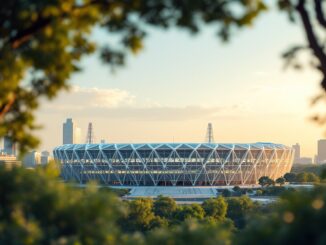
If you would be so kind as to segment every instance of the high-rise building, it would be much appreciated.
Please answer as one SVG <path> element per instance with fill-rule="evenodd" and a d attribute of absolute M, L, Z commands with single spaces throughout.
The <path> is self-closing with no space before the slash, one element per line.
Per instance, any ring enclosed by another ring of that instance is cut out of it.
<path fill-rule="evenodd" d="M 12 155 L 15 156 L 16 154 L 16 149 L 15 145 L 12 140 L 10 136 L 4 136 L 3 141 L 3 145 L 4 149 L 3 152 L 8 155 Z"/>
<path fill-rule="evenodd" d="M 317 159 L 317 163 L 326 163 L 326 139 L 321 139 L 319 140 L 318 141 L 318 148 Z"/>
<path fill-rule="evenodd" d="M 81 135 L 80 137 L 81 132 L 80 127 L 79 129 L 73 121 L 72 118 L 68 118 L 64 124 L 63 122 L 63 144 L 76 144 L 80 143 L 80 141 Z"/>
<path fill-rule="evenodd" d="M 300 150 L 300 146 L 297 142 L 296 144 L 291 147 L 294 149 L 295 153 L 294 154 L 294 163 L 298 163 L 299 162 L 301 157 Z"/>

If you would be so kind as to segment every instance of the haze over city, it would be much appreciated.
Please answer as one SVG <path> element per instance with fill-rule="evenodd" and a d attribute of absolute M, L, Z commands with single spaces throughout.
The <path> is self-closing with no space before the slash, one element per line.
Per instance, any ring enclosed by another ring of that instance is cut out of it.
<path fill-rule="evenodd" d="M 292 44 L 304 39 L 301 30 L 290 24 L 284 15 L 271 11 L 259 19 L 251 29 L 239 32 L 226 44 L 222 44 L 215 36 L 213 29 L 205 28 L 201 35 L 191 37 L 188 33 L 178 30 L 164 31 L 152 30 L 145 43 L 145 49 L 140 54 L 128 59 L 127 66 L 112 73 L 109 67 L 100 63 L 95 55 L 83 60 L 84 71 L 70 78 L 73 86 L 69 93 L 63 92 L 54 100 L 43 104 L 37 115 L 39 122 L 45 127 L 37 133 L 43 142 L 39 149 L 52 149 L 61 143 L 62 121 L 71 116 L 82 130 L 82 142 L 86 138 L 87 122 L 93 121 L 96 140 L 104 139 L 108 142 L 203 142 L 207 123 L 213 122 L 216 142 L 252 142 L 261 141 L 276 142 L 290 145 L 300 142 L 302 155 L 313 157 L 316 153 L 317 140 L 323 135 L 324 129 L 308 120 L 315 110 L 309 106 L 311 98 L 318 94 L 320 77 L 312 70 L 295 71 L 290 68 L 285 70 L 281 54 Z M 97 30 L 93 39 L 104 40 L 108 37 Z M 274 35 L 281 31 L 287 35 Z"/>

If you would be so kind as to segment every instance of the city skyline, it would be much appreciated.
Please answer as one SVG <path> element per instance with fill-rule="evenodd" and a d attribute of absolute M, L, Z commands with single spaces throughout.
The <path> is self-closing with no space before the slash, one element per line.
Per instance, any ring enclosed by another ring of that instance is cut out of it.
<path fill-rule="evenodd" d="M 229 44 L 220 44 L 211 29 L 205 28 L 203 32 L 194 38 L 190 38 L 188 33 L 173 30 L 166 32 L 152 31 L 145 45 L 145 50 L 139 56 L 130 58 L 126 67 L 112 74 L 109 68 L 103 65 L 93 55 L 83 61 L 84 71 L 70 78 L 73 87 L 70 93 L 63 93 L 54 101 L 44 102 L 38 113 L 38 120 L 45 128 L 37 133 L 42 139 L 41 149 L 52 149 L 61 143 L 57 136 L 60 132 L 60 125 L 65 118 L 72 117 L 77 121 L 82 130 L 82 138 L 84 140 L 88 121 L 93 121 L 96 132 L 109 142 L 170 142 L 174 141 L 203 142 L 207 122 L 212 122 L 215 129 L 215 141 L 220 142 L 254 142 L 258 141 L 277 142 L 289 145 L 299 142 L 302 147 L 302 155 L 313 157 L 316 153 L 317 140 L 323 137 L 324 129 L 307 120 L 314 112 L 309 106 L 311 98 L 319 92 L 319 77 L 315 72 L 308 69 L 299 72 L 289 69 L 283 71 L 284 62 L 280 57 L 292 41 L 303 40 L 303 36 L 299 29 L 292 26 L 284 16 L 272 11 L 265 16 L 250 30 L 238 33 Z M 280 29 L 289 34 L 285 37 L 280 35 L 274 36 L 273 32 Z M 96 32 L 94 38 L 101 40 L 105 38 L 102 33 Z M 267 27 L 271 33 L 264 32 Z M 253 58 L 247 60 L 253 54 Z M 199 65 L 205 62 L 205 66 Z"/>

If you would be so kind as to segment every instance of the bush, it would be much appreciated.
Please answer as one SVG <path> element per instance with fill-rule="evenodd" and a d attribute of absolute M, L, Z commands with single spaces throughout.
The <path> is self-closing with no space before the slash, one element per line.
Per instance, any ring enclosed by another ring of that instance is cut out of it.
<path fill-rule="evenodd" d="M 233 197 L 226 199 L 228 205 L 227 212 L 227 217 L 234 221 L 234 225 L 238 228 L 242 228 L 245 226 L 246 222 L 246 215 L 248 215 L 256 206 L 250 198 L 246 196 L 241 196 L 243 197 Z"/>
<path fill-rule="evenodd" d="M 234 241 L 235 244 L 241 244 L 245 245 L 250 244 L 264 244 L 268 245 L 277 244 L 325 244 L 326 238 L 326 225 L 325 221 L 326 217 L 326 209 L 325 205 L 326 201 L 326 187 L 318 187 L 311 190 L 293 192 L 287 192 L 280 203 L 275 207 L 274 212 L 268 213 L 252 219 L 245 229 L 238 235 Z"/>
<path fill-rule="evenodd" d="M 232 194 L 230 190 L 228 189 L 224 189 L 222 192 L 222 196 L 224 197 L 228 197 L 232 196 Z"/>
<path fill-rule="evenodd" d="M 177 208 L 177 205 L 174 199 L 167 197 L 160 196 L 155 200 L 153 208 L 154 214 L 163 217 L 168 218 L 168 219 L 172 217 Z"/>
<path fill-rule="evenodd" d="M 205 212 L 206 216 L 210 216 L 217 220 L 221 221 L 225 219 L 226 214 L 227 210 L 227 203 L 226 203 L 224 198 L 223 197 L 219 197 L 213 199 L 213 198 L 205 200 L 202 204 L 202 206 Z"/>
<path fill-rule="evenodd" d="M 160 229 L 149 233 L 146 240 L 146 244 L 161 245 L 195 245 L 199 244 L 208 245 L 230 245 L 232 237 L 233 231 L 233 227 L 231 223 L 225 223 L 221 224 L 217 223 L 211 224 L 201 224 L 195 221 L 191 220 L 186 220 L 182 225 L 178 226 L 173 229 Z"/>
<path fill-rule="evenodd" d="M 205 214 L 205 212 L 201 205 L 197 204 L 192 204 L 190 205 L 180 206 L 177 210 L 175 214 L 175 218 L 179 221 L 184 221 L 188 219 L 197 219 L 199 220 L 204 218 Z"/>
<path fill-rule="evenodd" d="M 287 173 L 284 175 L 284 179 L 287 181 L 285 182 L 295 182 L 296 180 L 296 174 L 294 173 Z"/>
<path fill-rule="evenodd" d="M 140 199 L 133 200 L 128 203 L 129 208 L 129 212 L 128 216 L 124 219 L 122 220 L 121 224 L 121 228 L 125 231 L 133 232 L 136 231 L 140 231 L 144 232 L 149 230 L 151 226 L 150 227 L 151 222 L 155 219 L 155 216 L 153 212 L 153 201 L 152 199 L 144 198 L 138 198 Z"/>
<path fill-rule="evenodd" d="M 256 191 L 256 196 L 262 196 L 263 195 L 263 191 L 259 189 Z"/>
<path fill-rule="evenodd" d="M 114 194 L 99 192 L 97 187 L 93 186 L 89 186 L 84 190 L 73 188 L 59 182 L 57 178 L 58 172 L 54 166 L 50 165 L 44 170 L 39 169 L 33 170 L 28 170 L 18 167 L 7 169 L 0 165 L 0 244 L 60 244 L 64 242 L 67 244 L 106 244 L 119 243 L 120 236 L 116 221 L 124 212 L 125 208 L 122 202 L 118 200 Z"/>

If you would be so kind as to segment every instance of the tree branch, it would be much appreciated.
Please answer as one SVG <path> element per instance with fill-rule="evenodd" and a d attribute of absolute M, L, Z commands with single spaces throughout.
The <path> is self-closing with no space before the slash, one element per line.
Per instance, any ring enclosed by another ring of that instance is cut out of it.
<path fill-rule="evenodd" d="M 322 0 L 314 0 L 315 6 L 316 17 L 320 25 L 324 27 L 325 29 L 326 27 L 326 20 L 324 14 L 324 12 L 322 6 Z"/>
<path fill-rule="evenodd" d="M 323 49 L 320 45 L 318 41 L 312 25 L 311 22 L 310 17 L 305 7 L 306 0 L 299 0 L 298 4 L 296 7 L 296 9 L 299 13 L 305 30 L 309 45 L 309 47 L 313 50 L 314 54 L 319 61 L 320 65 L 318 68 L 323 74 L 324 77 L 321 85 L 324 89 L 326 92 L 326 56 Z"/>
<path fill-rule="evenodd" d="M 16 100 L 16 95 L 13 95 L 10 99 L 3 107 L 0 111 L 0 122 L 1 122 L 3 118 L 9 111 L 12 107 L 14 103 Z"/>
<path fill-rule="evenodd" d="M 50 24 L 54 19 L 53 17 L 43 18 L 45 17 L 40 17 L 29 27 L 25 29 L 20 31 L 14 36 L 10 38 L 9 38 L 8 42 L 13 49 L 17 49 L 19 47 L 24 43 L 30 39 L 33 35 L 34 34 L 41 30 Z M 88 3 L 84 5 L 79 5 L 73 6 L 71 11 L 83 9 L 91 6 L 97 4 L 109 4 L 109 0 L 104 1 L 98 0 L 93 0 Z M 62 18 L 67 16 L 67 12 L 62 12 L 58 17 L 58 18 Z"/>
<path fill-rule="evenodd" d="M 30 27 L 23 30 L 17 33 L 18 34 L 14 36 L 9 39 L 9 43 L 10 43 L 12 48 L 16 49 L 17 48 L 22 44 L 28 40 L 29 40 L 31 36 L 51 23 L 52 19 L 50 18 L 40 18 L 35 22 Z"/>

